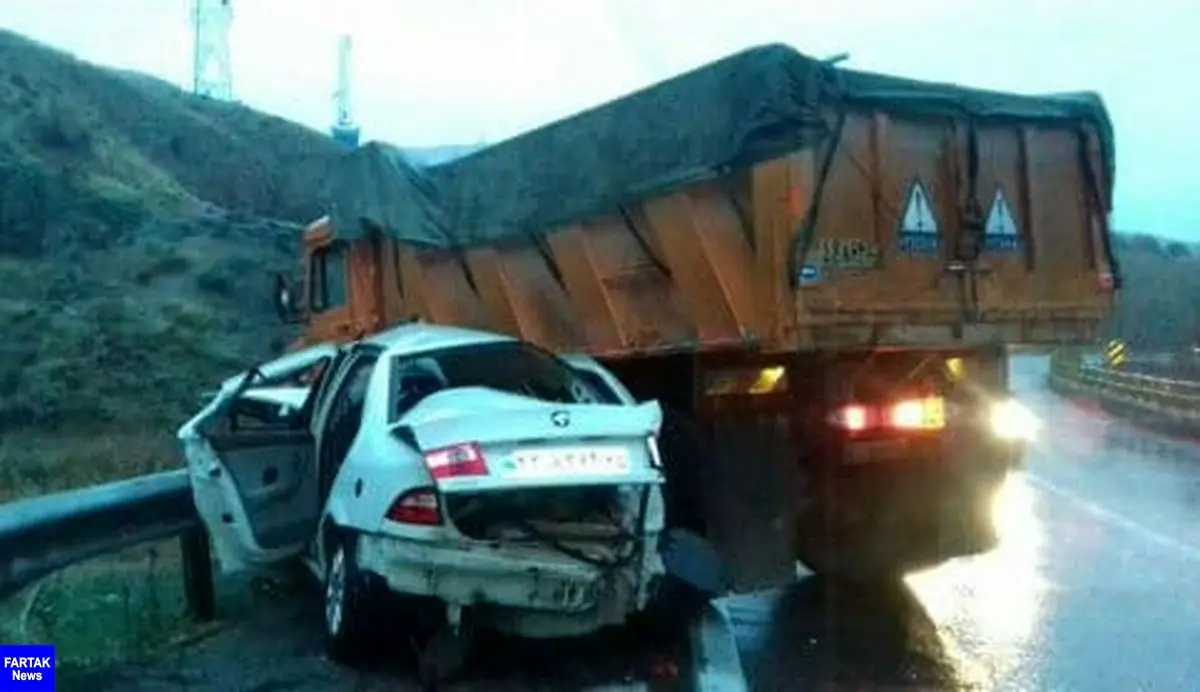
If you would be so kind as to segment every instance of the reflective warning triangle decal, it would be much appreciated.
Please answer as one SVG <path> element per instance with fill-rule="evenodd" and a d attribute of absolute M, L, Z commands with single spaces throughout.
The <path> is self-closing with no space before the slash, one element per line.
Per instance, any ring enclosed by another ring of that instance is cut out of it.
<path fill-rule="evenodd" d="M 935 234 L 939 232 L 938 224 L 928 197 L 921 183 L 917 181 L 911 187 L 901 219 L 900 233 Z"/>
<path fill-rule="evenodd" d="M 1011 211 L 1002 191 L 998 188 L 994 196 L 984 224 L 984 249 L 1010 251 L 1020 249 L 1022 238 Z"/>
<path fill-rule="evenodd" d="M 935 254 L 939 251 L 941 244 L 940 228 L 935 215 L 931 199 L 920 181 L 916 180 L 910 186 L 903 209 L 900 215 L 897 235 L 898 245 L 901 252 L 912 254 Z"/>
<path fill-rule="evenodd" d="M 1019 233 L 1009 207 L 1001 190 L 997 189 L 985 222 L 985 234 L 990 236 L 1018 237 Z"/>

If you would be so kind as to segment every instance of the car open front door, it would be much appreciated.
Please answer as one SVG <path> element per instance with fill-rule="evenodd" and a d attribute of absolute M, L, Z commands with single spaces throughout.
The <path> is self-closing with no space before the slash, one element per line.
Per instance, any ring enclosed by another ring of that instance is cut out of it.
<path fill-rule="evenodd" d="M 197 511 L 211 536 L 219 561 L 226 572 L 269 563 L 300 553 L 314 533 L 320 511 L 315 470 L 313 440 L 307 424 L 307 403 L 312 388 L 288 378 L 328 363 L 337 349 L 322 345 L 259 367 L 260 375 L 246 382 L 230 379 L 204 410 L 181 428 L 178 435 L 183 445 Z"/>

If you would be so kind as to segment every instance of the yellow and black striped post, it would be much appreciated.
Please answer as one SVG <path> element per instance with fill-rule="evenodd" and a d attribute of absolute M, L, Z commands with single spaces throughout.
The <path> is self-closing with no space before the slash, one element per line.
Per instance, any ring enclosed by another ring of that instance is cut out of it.
<path fill-rule="evenodd" d="M 1128 355 L 1128 350 L 1124 342 L 1118 339 L 1113 339 L 1106 344 L 1105 353 L 1105 357 L 1108 367 L 1116 369 L 1121 367 L 1127 361 Z"/>

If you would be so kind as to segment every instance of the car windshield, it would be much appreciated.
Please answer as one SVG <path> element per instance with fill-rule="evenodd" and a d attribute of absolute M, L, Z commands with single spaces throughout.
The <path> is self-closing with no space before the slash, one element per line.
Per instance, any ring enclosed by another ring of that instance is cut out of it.
<path fill-rule="evenodd" d="M 599 391 L 565 363 L 552 355 L 531 346 L 517 342 L 500 342 L 397 356 L 393 362 L 390 412 L 392 421 L 396 420 L 426 396 L 445 389 L 467 387 L 482 387 L 526 396 L 546 401 L 568 403 L 599 403 L 611 401 L 611 397 Z"/>

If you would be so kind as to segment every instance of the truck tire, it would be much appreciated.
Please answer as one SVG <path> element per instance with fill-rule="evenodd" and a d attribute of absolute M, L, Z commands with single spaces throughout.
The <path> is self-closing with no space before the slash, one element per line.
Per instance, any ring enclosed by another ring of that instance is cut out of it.
<path fill-rule="evenodd" d="M 711 455 L 700 427 L 687 415 L 675 409 L 663 406 L 663 422 L 659 438 L 659 447 L 665 480 L 664 497 L 667 528 L 683 529 L 702 537 L 709 537 L 709 527 L 707 513 L 706 479 L 712 467 Z"/>

